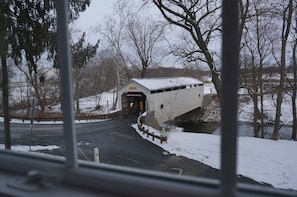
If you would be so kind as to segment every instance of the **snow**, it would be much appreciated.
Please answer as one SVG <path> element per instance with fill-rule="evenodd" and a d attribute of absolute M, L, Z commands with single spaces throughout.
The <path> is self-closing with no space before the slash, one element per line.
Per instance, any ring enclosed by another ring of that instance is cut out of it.
<path fill-rule="evenodd" d="M 203 83 L 199 80 L 193 78 L 185 77 L 177 77 L 173 78 L 153 78 L 141 79 L 133 78 L 132 80 L 143 86 L 149 90 L 156 90 L 170 88 L 183 86 L 192 85 L 201 84 Z"/>
<path fill-rule="evenodd" d="M 18 152 L 29 152 L 31 148 L 31 151 L 49 150 L 52 150 L 60 148 L 59 146 L 55 145 L 48 145 L 46 146 L 36 145 L 29 147 L 31 146 L 21 145 L 15 145 L 11 147 L 11 150 Z M 0 149 L 4 149 L 4 145 L 0 144 Z"/>
<path fill-rule="evenodd" d="M 112 109 L 114 101 L 116 97 L 116 93 L 114 90 L 110 90 L 112 91 L 102 93 L 97 95 L 83 98 L 81 98 L 79 102 L 80 106 L 80 109 L 81 113 L 92 114 L 106 114 L 118 111 L 118 107 L 117 106 L 115 110 Z M 58 105 L 52 106 L 50 110 L 52 112 L 61 112 L 61 106 L 59 103 Z M 100 108 L 99 109 L 95 108 L 98 107 L 99 104 Z M 75 107 L 76 107 L 75 103 L 74 106 Z"/>
<path fill-rule="evenodd" d="M 238 173 L 251 178 L 257 181 L 262 182 L 270 183 L 277 188 L 290 189 L 297 190 L 297 185 L 296 187 L 297 179 L 297 171 L 296 169 L 297 161 L 296 157 L 295 157 L 290 154 L 284 154 L 285 152 L 289 152 L 297 148 L 297 143 L 293 141 L 283 140 L 274 141 L 272 140 L 263 139 L 247 137 L 240 137 L 238 143 Z"/>
<path fill-rule="evenodd" d="M 238 137 L 238 157 L 237 174 L 248 177 L 262 183 L 266 183 L 270 184 L 276 188 L 297 190 L 297 160 L 294 156 L 293 150 L 297 150 L 297 142 L 293 141 L 283 140 L 274 141 L 272 140 L 249 137 Z M 176 154 L 178 156 L 182 156 L 199 161 L 216 169 L 220 169 L 220 136 L 211 134 L 193 133 L 172 131 L 168 132 L 168 139 L 167 143 L 161 143 L 158 140 L 152 141 L 152 138 L 148 138 L 138 130 L 137 124 L 132 124 L 133 127 L 142 137 L 167 151 L 172 154 Z M 159 133 L 155 129 L 146 126 L 150 132 Z M 287 152 L 291 152 L 293 154 L 284 154 Z"/>
<path fill-rule="evenodd" d="M 214 83 L 204 83 L 204 94 L 208 94 L 212 95 L 216 94 L 216 90 L 213 84 Z"/>
<path fill-rule="evenodd" d="M 281 107 L 281 113 L 282 111 L 281 118 L 281 124 L 284 125 L 293 125 L 292 106 L 290 105 L 291 101 L 291 97 L 287 94 L 283 94 L 283 103 Z M 263 101 L 265 119 L 266 119 L 265 123 L 270 123 L 274 122 L 275 114 L 276 110 L 276 94 L 274 98 L 270 95 L 265 95 Z M 250 100 L 250 102 L 244 102 L 239 105 L 239 121 L 244 122 L 252 122 L 253 112 L 253 104 Z"/>

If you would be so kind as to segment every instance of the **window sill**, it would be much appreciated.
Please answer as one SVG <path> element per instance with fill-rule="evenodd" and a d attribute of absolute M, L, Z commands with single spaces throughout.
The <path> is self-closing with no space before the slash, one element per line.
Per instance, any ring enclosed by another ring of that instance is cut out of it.
<path fill-rule="evenodd" d="M 75 169 L 66 169 L 64 158 L 54 158 L 25 153 L 11 152 L 0 150 L 0 160 L 5 162 L 0 162 L 0 196 L 45 196 L 101 196 L 222 196 L 220 193 L 219 181 L 210 179 L 171 175 L 163 173 L 113 166 L 102 164 L 99 165 L 83 161 L 79 161 L 79 168 Z M 26 191 L 15 186 L 14 179 L 18 177 L 25 180 L 28 172 L 33 170 L 44 173 L 47 176 L 56 177 L 50 186 L 41 188 L 34 191 Z M 290 197 L 297 196 L 295 192 L 274 189 L 245 184 L 238 184 L 237 196 L 286 196 Z"/>

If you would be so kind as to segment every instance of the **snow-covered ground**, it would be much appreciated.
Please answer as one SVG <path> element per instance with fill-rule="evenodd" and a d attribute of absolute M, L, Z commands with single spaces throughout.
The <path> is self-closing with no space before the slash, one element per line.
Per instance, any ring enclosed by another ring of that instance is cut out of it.
<path fill-rule="evenodd" d="M 297 159 L 294 152 L 297 148 L 297 141 L 281 140 L 275 141 L 267 139 L 260 139 L 241 135 L 238 139 L 238 164 L 237 173 L 253 179 L 257 181 L 270 184 L 277 188 L 297 190 Z M 180 155 L 196 160 L 215 168 L 220 169 L 220 136 L 212 134 L 190 133 L 182 132 L 177 129 L 173 129 L 168 134 L 168 142 L 162 144 L 158 141 L 152 141 L 156 145 L 173 154 Z M 109 112 L 114 98 L 113 92 L 109 92 L 101 95 L 100 104 L 104 109 L 95 111 L 95 107 L 98 102 L 94 96 L 82 99 L 80 105 L 83 112 L 101 113 L 105 113 Z M 243 121 L 251 122 L 252 117 L 251 112 L 252 106 L 252 102 L 248 102 L 239 106 L 239 120 Z M 288 95 L 284 95 L 284 102 L 282 106 L 282 123 L 289 124 L 292 120 L 291 110 Z M 268 121 L 273 120 L 274 116 L 273 103 L 270 97 L 265 100 L 266 117 Z M 215 92 L 213 85 L 207 84 L 205 87 L 205 94 L 214 94 Z M 28 147 L 17 146 L 11 148 L 19 151 L 29 151 Z M 209 120 L 212 121 L 219 118 L 219 113 L 210 115 Z M 33 150 L 43 148 L 47 149 L 58 148 L 55 146 L 50 146 L 48 147 L 31 147 Z M 151 141 L 151 138 L 148 138 L 140 133 L 147 140 Z M 138 130 L 136 125 L 132 125 L 137 132 Z M 60 106 L 56 106 L 55 110 L 59 110 Z M 154 129 L 149 128 L 150 132 Z M 213 108 L 216 109 L 214 104 Z"/>
<path fill-rule="evenodd" d="M 276 188 L 297 190 L 297 158 L 295 157 L 294 150 L 297 150 L 297 142 L 293 141 L 283 140 L 274 141 L 272 140 L 249 137 L 238 137 L 238 160 L 237 173 L 255 180 L 261 182 L 270 184 Z M 199 161 L 216 169 L 220 169 L 220 136 L 218 135 L 184 132 L 172 130 L 168 133 L 168 139 L 167 143 L 161 143 L 158 140 L 152 141 L 152 138 L 148 138 L 139 131 L 137 126 L 135 123 L 133 126 L 138 133 L 144 138 L 160 147 L 172 154 L 175 154 L 179 156 L 184 156 Z M 158 133 L 153 128 L 147 127 L 151 132 Z"/>
<path fill-rule="evenodd" d="M 55 145 L 49 145 L 45 146 L 37 145 L 28 146 L 24 145 L 14 145 L 16 146 L 12 146 L 12 150 L 18 152 L 29 152 L 30 150 L 33 151 L 50 150 L 52 150 L 60 148 L 59 146 Z M 0 149 L 4 149 L 4 145 L 0 144 Z"/>
<path fill-rule="evenodd" d="M 112 90 L 108 92 L 102 92 L 104 93 L 93 96 L 82 98 L 80 100 L 80 109 L 81 113 L 92 114 L 106 114 L 114 112 L 118 110 L 118 104 L 115 109 L 111 109 L 113 108 L 113 104 L 115 101 L 116 96 L 116 92 L 113 90 Z M 61 106 L 59 103 L 58 105 L 52 106 L 50 110 L 48 111 L 53 112 L 61 112 Z M 97 108 L 99 104 L 100 108 Z M 74 106 L 75 107 L 76 107 L 75 103 Z"/>

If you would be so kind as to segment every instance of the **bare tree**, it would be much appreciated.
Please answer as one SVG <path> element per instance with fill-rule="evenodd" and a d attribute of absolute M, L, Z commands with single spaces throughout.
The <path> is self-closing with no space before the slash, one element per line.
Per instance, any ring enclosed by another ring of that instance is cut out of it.
<path fill-rule="evenodd" d="M 281 42 L 281 55 L 279 64 L 280 70 L 280 79 L 277 91 L 277 97 L 276 112 L 274 128 L 272 139 L 277 141 L 279 132 L 280 124 L 281 108 L 283 97 L 284 85 L 285 81 L 286 63 L 286 51 L 287 43 L 291 29 L 291 25 L 293 12 L 293 0 L 289 0 L 288 2 L 283 2 L 283 5 L 278 5 L 282 8 L 283 8 L 281 16 L 282 18 Z"/>
<path fill-rule="evenodd" d="M 125 26 L 128 12 L 126 11 L 127 9 L 127 4 L 123 3 L 118 3 L 120 4 L 115 4 L 116 6 L 111 16 L 106 16 L 105 20 L 105 24 L 104 24 L 97 28 L 100 33 L 105 41 L 106 41 L 108 46 L 107 47 L 108 49 L 112 49 L 112 53 L 113 57 L 116 61 L 118 64 L 116 69 L 120 70 L 120 72 L 124 72 L 127 76 L 127 78 L 131 78 L 130 74 L 128 70 L 128 60 L 124 50 L 125 34 Z"/>
<path fill-rule="evenodd" d="M 296 56 L 297 50 L 296 51 L 297 45 L 297 41 L 296 39 L 294 44 L 293 51 L 293 66 L 294 80 L 292 88 L 293 86 L 292 103 L 292 107 L 293 123 L 292 134 L 291 138 L 292 140 L 296 140 L 297 134 L 297 112 L 296 108 L 297 108 L 296 104 L 296 100 L 297 84 L 297 60 Z"/>
<path fill-rule="evenodd" d="M 209 44 L 210 44 L 211 40 L 216 38 L 222 33 L 220 28 L 221 24 L 220 18 L 221 4 L 219 1 L 205 0 L 197 0 L 193 1 L 183 0 L 170 0 L 166 1 L 158 0 L 153 0 L 153 2 L 157 7 L 165 19 L 171 24 L 180 27 L 190 34 L 191 39 L 196 45 L 195 49 L 189 47 L 189 50 L 185 49 L 183 55 L 191 61 L 199 61 L 203 62 L 207 64 L 211 72 L 212 76 L 212 81 L 214 84 L 218 94 L 219 100 L 221 97 L 221 81 L 219 75 L 218 69 L 215 64 L 214 58 L 214 54 L 211 52 Z"/>
<path fill-rule="evenodd" d="M 146 12 L 146 7 L 141 4 L 135 4 L 135 1 L 127 0 L 124 1 L 120 0 L 115 4 L 113 15 L 106 18 L 106 23 L 101 28 L 100 32 L 106 40 L 109 48 L 113 49 L 114 57 L 119 63 L 118 68 L 120 76 L 124 72 L 128 78 L 132 78 L 129 67 L 132 66 L 140 71 L 140 77 L 144 77 L 147 68 L 155 62 L 160 56 L 160 50 L 157 51 L 159 43 L 162 39 L 162 36 L 164 32 L 164 23 L 149 19 L 152 17 L 146 17 L 144 13 Z"/>
<path fill-rule="evenodd" d="M 253 119 L 254 131 L 254 135 L 259 138 L 259 129 L 260 129 L 262 139 L 264 136 L 264 96 L 265 92 L 264 87 L 264 83 L 263 79 L 266 78 L 263 72 L 264 63 L 268 56 L 271 51 L 271 45 L 269 37 L 269 33 L 273 28 L 270 21 L 272 19 L 268 16 L 269 12 L 268 7 L 263 3 L 257 0 L 251 0 L 251 7 L 249 13 L 249 20 L 246 25 L 244 33 L 244 40 L 243 44 L 244 56 L 245 58 L 249 58 L 248 63 L 249 61 L 251 71 L 248 78 L 244 72 L 242 74 L 244 81 L 244 85 L 247 89 L 249 94 L 253 100 L 254 108 L 254 115 Z M 245 66 L 247 61 L 245 60 Z"/>
<path fill-rule="evenodd" d="M 95 56 L 97 49 L 99 45 L 99 39 L 95 45 L 91 45 L 90 43 L 86 44 L 85 41 L 85 33 L 83 33 L 81 37 L 76 43 L 72 43 L 71 47 L 73 62 L 74 77 L 75 85 L 75 89 L 76 107 L 76 111 L 79 115 L 80 111 L 79 103 L 80 95 L 80 83 L 82 79 L 82 76 L 85 70 L 87 63 Z"/>
<path fill-rule="evenodd" d="M 50 109 L 51 105 L 55 105 L 61 101 L 61 97 L 60 74 L 59 69 L 51 69 L 46 75 L 45 77 L 44 90 L 47 96 L 47 104 Z"/>
<path fill-rule="evenodd" d="M 129 67 L 140 68 L 140 76 L 144 78 L 146 70 L 154 61 L 157 56 L 155 49 L 163 33 L 164 27 L 161 23 L 154 22 L 142 16 L 146 9 L 140 4 L 135 4 L 135 1 L 128 0 L 122 1 L 120 0 L 116 2 L 114 12 L 112 16 L 106 18 L 106 24 L 99 30 L 108 43 L 108 48 L 112 48 L 114 58 L 118 63 L 115 68 L 117 77 L 115 89 L 117 90 L 122 83 L 133 77 L 131 74 Z M 113 107 L 114 109 L 118 98 L 116 97 Z"/>
<path fill-rule="evenodd" d="M 157 49 L 158 42 L 161 41 L 164 30 L 164 24 L 157 22 L 152 21 L 147 18 L 140 18 L 140 15 L 137 13 L 129 16 L 127 23 L 127 38 L 129 38 L 128 42 L 133 50 L 132 56 L 136 58 L 129 58 L 130 63 L 135 67 L 138 68 L 140 67 L 140 78 L 144 78 L 147 69 L 159 55 Z"/>
<path fill-rule="evenodd" d="M 290 89 L 292 89 L 291 102 L 292 100 L 292 115 L 293 119 L 292 132 L 291 138 L 292 140 L 296 140 L 297 130 L 297 115 L 296 104 L 297 86 L 297 60 L 296 56 L 297 50 L 297 39 L 295 39 L 292 49 L 292 65 L 293 77 L 293 81 L 291 82 L 292 79 L 287 79 L 288 82 L 290 86 Z"/>
<path fill-rule="evenodd" d="M 24 74 L 27 81 L 32 89 L 31 95 L 37 99 L 37 104 L 40 108 L 42 114 L 43 113 L 47 104 L 46 96 L 47 97 L 49 92 L 47 90 L 49 85 L 47 82 L 46 75 L 51 69 L 42 68 L 43 64 L 39 62 L 41 61 L 36 61 L 36 65 L 39 65 L 39 68 L 35 67 L 37 68 L 32 70 L 26 65 L 16 65 L 17 68 Z"/>
<path fill-rule="evenodd" d="M 248 94 L 251 98 L 252 99 L 254 108 L 253 109 L 253 118 L 254 136 L 257 137 L 259 136 L 258 120 L 260 112 L 258 106 L 258 91 L 259 87 L 257 84 L 258 78 L 256 74 L 258 68 L 255 62 L 255 52 L 250 47 L 246 47 L 248 52 L 244 52 L 244 58 L 243 62 L 244 68 L 241 69 L 241 77 L 240 75 L 241 83 L 242 87 L 243 87 L 247 90 Z"/>
<path fill-rule="evenodd" d="M 107 49 L 103 50 L 100 50 L 94 59 L 90 62 L 88 64 L 86 72 L 86 76 L 88 76 L 84 82 L 86 86 L 86 84 L 88 84 L 90 88 L 88 88 L 87 92 L 86 92 L 88 96 L 93 95 L 97 95 L 105 91 L 109 91 L 115 87 L 117 79 L 116 78 L 116 73 L 117 71 L 115 70 L 117 63 L 113 57 L 111 50 L 105 50 Z"/>
<path fill-rule="evenodd" d="M 248 17 L 250 4 L 250 0 L 239 0 L 239 18 L 240 16 L 239 21 L 239 41 L 241 41 L 243 32 L 246 24 L 246 21 Z"/>
<path fill-rule="evenodd" d="M 295 1 L 295 25 L 293 33 L 294 33 L 294 37 L 292 51 L 292 57 L 293 75 L 293 82 L 291 85 L 293 91 L 292 94 L 292 111 L 293 121 L 292 134 L 291 138 L 292 140 L 296 140 L 297 136 L 297 108 L 296 104 L 297 88 L 297 59 L 296 55 L 297 51 L 297 1 Z"/>

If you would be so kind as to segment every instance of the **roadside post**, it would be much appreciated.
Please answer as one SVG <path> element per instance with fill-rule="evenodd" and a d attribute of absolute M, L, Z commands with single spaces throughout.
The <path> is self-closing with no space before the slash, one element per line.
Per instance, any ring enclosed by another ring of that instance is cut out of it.
<path fill-rule="evenodd" d="M 94 148 L 94 161 L 95 163 L 99 163 L 99 148 Z"/>
<path fill-rule="evenodd" d="M 30 129 L 30 143 L 29 152 L 31 152 L 31 144 L 32 136 L 34 128 L 34 124 L 35 110 L 36 99 L 34 97 L 30 99 L 31 111 L 30 109 L 31 114 Z"/>

